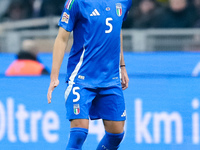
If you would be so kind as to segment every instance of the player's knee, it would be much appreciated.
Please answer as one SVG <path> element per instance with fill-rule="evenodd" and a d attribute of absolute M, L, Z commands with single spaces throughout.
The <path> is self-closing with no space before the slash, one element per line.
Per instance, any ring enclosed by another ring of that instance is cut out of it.
<path fill-rule="evenodd" d="M 89 126 L 89 120 L 87 119 L 73 119 L 75 120 L 71 120 L 71 128 L 88 128 Z"/>
<path fill-rule="evenodd" d="M 68 144 L 66 150 L 81 150 L 83 144 L 86 138 L 88 133 L 88 129 L 82 128 L 71 128 L 70 132 L 70 136 Z"/>
<path fill-rule="evenodd" d="M 123 132 L 124 131 L 124 127 L 125 121 L 110 121 L 104 120 L 104 122 L 105 130 L 110 133 L 117 134 L 119 134 Z"/>

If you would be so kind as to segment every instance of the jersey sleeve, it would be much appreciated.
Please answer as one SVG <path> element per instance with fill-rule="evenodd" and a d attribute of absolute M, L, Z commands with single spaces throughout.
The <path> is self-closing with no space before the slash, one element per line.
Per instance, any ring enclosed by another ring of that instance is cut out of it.
<path fill-rule="evenodd" d="M 59 26 L 63 28 L 67 31 L 71 32 L 73 30 L 76 23 L 78 19 L 78 13 L 79 11 L 78 4 L 77 0 L 67 0 L 60 19 L 58 25 Z"/>
<path fill-rule="evenodd" d="M 126 20 L 129 10 L 130 9 L 132 4 L 132 0 L 128 0 L 127 5 L 126 13 L 125 14 L 123 20 L 124 22 Z"/>

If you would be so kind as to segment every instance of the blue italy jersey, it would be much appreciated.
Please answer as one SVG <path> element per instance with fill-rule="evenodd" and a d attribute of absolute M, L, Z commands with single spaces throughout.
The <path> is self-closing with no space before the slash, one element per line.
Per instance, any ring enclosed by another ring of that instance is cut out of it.
<path fill-rule="evenodd" d="M 120 51 L 120 35 L 122 23 L 124 21 L 131 6 L 132 0 L 72 0 L 68 0 L 65 5 L 61 18 L 59 22 L 59 26 L 70 32 L 73 31 L 74 42 L 69 55 L 67 70 L 67 74 L 66 81 L 73 83 L 79 83 L 86 86 L 91 87 L 106 87 L 121 83 L 120 82 L 119 73 Z"/>

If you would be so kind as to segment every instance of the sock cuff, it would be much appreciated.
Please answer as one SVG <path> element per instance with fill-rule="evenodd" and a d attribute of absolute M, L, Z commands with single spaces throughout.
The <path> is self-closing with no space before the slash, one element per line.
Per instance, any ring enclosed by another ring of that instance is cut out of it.
<path fill-rule="evenodd" d="M 123 132 L 118 134 L 110 133 L 106 131 L 105 132 L 107 135 L 116 137 L 116 136 L 120 137 L 118 136 L 123 136 L 125 132 L 123 130 Z"/>
<path fill-rule="evenodd" d="M 83 132 L 87 134 L 88 133 L 88 129 L 84 128 L 76 127 L 73 128 L 72 129 L 71 127 L 70 132 L 78 132 L 76 131 L 80 132 Z"/>

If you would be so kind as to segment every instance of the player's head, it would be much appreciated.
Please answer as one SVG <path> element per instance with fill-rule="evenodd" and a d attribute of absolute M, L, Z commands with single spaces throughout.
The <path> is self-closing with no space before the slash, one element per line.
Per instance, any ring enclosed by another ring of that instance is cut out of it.
<path fill-rule="evenodd" d="M 175 12 L 178 12 L 184 10 L 187 6 L 187 0 L 169 0 L 169 5 L 171 9 Z"/>

